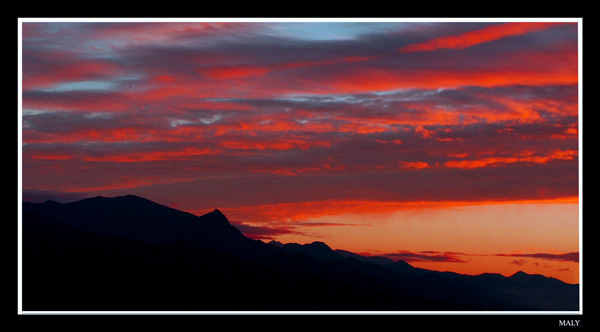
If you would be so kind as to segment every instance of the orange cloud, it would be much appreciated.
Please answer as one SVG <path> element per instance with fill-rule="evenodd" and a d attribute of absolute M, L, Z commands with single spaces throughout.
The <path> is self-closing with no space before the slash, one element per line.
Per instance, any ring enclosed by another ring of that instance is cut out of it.
<path fill-rule="evenodd" d="M 572 160 L 578 155 L 578 151 L 574 150 L 555 150 L 548 156 L 552 159 L 571 160 Z"/>
<path fill-rule="evenodd" d="M 349 200 L 347 201 L 330 200 L 326 201 L 318 201 L 291 203 L 286 203 L 241 207 L 237 207 L 227 208 L 232 214 L 247 217 L 251 216 L 254 219 L 246 221 L 262 222 L 269 221 L 288 222 L 304 220 L 317 217 L 347 214 L 365 214 L 392 213 L 401 210 L 416 208 L 422 208 L 433 207 L 446 204 L 445 203 L 427 202 L 390 202 Z"/>
<path fill-rule="evenodd" d="M 362 215 L 375 214 L 388 214 L 400 211 L 422 211 L 426 209 L 453 209 L 468 206 L 513 204 L 576 204 L 580 201 L 578 196 L 553 199 L 535 200 L 478 201 L 417 201 L 409 202 L 387 201 L 343 200 L 311 201 L 293 203 L 265 204 L 253 206 L 223 207 L 234 220 L 239 220 L 244 222 L 257 223 L 277 222 L 283 224 L 293 222 L 302 221 L 325 216 L 336 216 L 348 214 Z"/>
<path fill-rule="evenodd" d="M 418 169 L 416 170 L 428 168 L 432 167 L 428 164 L 428 163 L 420 161 L 416 161 L 418 162 L 398 162 L 401 168 L 406 169 Z"/>
<path fill-rule="evenodd" d="M 574 156 L 578 155 L 578 152 L 574 150 L 555 150 L 546 156 L 532 155 L 532 153 L 527 153 L 515 156 L 507 157 L 488 157 L 479 159 L 469 160 L 449 161 L 443 164 L 443 166 L 452 168 L 471 169 L 492 166 L 499 166 L 505 164 L 520 162 L 528 162 L 532 163 L 543 164 L 553 160 L 573 160 Z"/>
<path fill-rule="evenodd" d="M 474 160 L 449 161 L 443 164 L 445 167 L 467 169 L 471 169 L 485 167 L 492 165 L 504 164 L 513 163 L 520 161 L 520 159 L 515 157 L 488 157 L 490 158 L 485 158 Z"/>

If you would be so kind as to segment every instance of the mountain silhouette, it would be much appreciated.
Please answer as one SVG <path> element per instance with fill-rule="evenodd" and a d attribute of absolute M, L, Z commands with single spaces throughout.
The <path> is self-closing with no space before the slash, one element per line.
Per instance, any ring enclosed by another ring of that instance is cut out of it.
<path fill-rule="evenodd" d="M 292 253 L 300 253 L 316 259 L 324 259 L 341 260 L 343 257 L 338 254 L 327 245 L 322 242 L 316 241 L 309 244 L 302 245 L 295 243 L 289 243 L 278 247 L 282 248 L 285 252 Z"/>
<path fill-rule="evenodd" d="M 367 262 L 383 266 L 386 265 L 394 264 L 393 260 L 385 257 L 377 256 L 364 256 L 340 249 L 333 250 L 342 257 L 346 258 L 347 257 L 351 257 L 358 260 L 363 262 Z M 403 261 L 398 261 L 409 265 L 410 266 L 409 264 Z"/>
<path fill-rule="evenodd" d="M 357 310 L 398 311 L 525 310 L 576 311 L 579 307 L 579 285 L 570 285 L 556 279 L 521 272 L 509 277 L 496 274 L 472 276 L 416 268 L 403 261 L 395 261 L 382 257 L 368 257 L 342 250 L 333 250 L 323 242 L 283 244 L 275 241 L 267 243 L 246 237 L 218 210 L 199 216 L 167 207 L 137 196 L 128 195 L 110 198 L 100 196 L 69 203 L 46 202 L 37 204 L 23 202 L 22 217 L 23 311 L 212 311 L 216 310 L 273 311 L 281 310 L 322 311 L 353 311 Z"/>
<path fill-rule="evenodd" d="M 224 243 L 234 243 L 248 239 L 234 227 L 230 225 L 227 219 L 220 211 L 216 210 L 200 217 L 161 205 L 137 196 L 128 195 L 114 198 L 97 197 L 86 199 L 71 203 L 61 204 L 51 201 L 39 204 L 24 203 L 24 212 L 42 213 L 56 220 L 57 225 L 72 227 L 88 232 L 99 234 L 108 234 L 156 244 L 167 244 L 179 241 L 184 241 L 204 246 L 218 246 Z"/>

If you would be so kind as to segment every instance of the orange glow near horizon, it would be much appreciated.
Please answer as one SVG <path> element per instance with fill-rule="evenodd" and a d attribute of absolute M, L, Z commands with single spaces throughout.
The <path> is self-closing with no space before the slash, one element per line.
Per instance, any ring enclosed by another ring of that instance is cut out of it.
<path fill-rule="evenodd" d="M 411 265 L 428 269 L 469 274 L 498 273 L 508 276 L 520 270 L 532 274 L 536 273 L 554 277 L 570 283 L 579 283 L 578 262 L 537 258 L 533 254 L 542 252 L 559 255 L 579 251 L 578 197 L 544 201 L 486 202 L 442 202 L 437 205 L 427 202 L 408 203 L 354 202 L 303 203 L 296 206 L 296 213 L 291 211 L 291 206 L 262 206 L 253 210 L 261 213 L 253 222 L 242 220 L 245 224 L 266 225 L 275 229 L 302 229 L 299 233 L 291 232 L 273 236 L 275 240 L 284 243 L 309 243 L 317 240 L 325 242 L 333 249 L 342 249 L 366 255 L 390 255 L 401 251 L 453 253 L 457 259 L 448 261 L 408 261 Z M 245 209 L 228 208 L 223 210 L 233 220 L 249 216 Z"/>

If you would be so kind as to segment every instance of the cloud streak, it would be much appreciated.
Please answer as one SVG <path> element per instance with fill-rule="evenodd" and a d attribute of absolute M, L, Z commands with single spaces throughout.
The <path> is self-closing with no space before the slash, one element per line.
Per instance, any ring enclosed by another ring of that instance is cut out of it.
<path fill-rule="evenodd" d="M 447 36 L 436 38 L 420 43 L 410 44 L 400 49 L 399 52 L 403 53 L 416 52 L 433 51 L 441 49 L 461 49 L 474 46 L 483 43 L 485 43 L 508 37 L 521 35 L 546 29 L 562 23 L 516 23 L 506 23 L 495 25 L 491 25 L 478 30 L 469 31 L 459 35 L 451 36 Z"/>
<path fill-rule="evenodd" d="M 409 263 L 420 262 L 433 262 L 456 263 L 468 263 L 470 259 L 461 257 L 462 256 L 469 256 L 463 253 L 449 252 L 425 251 L 417 252 L 401 251 L 396 253 L 383 255 L 395 261 L 402 260 Z"/>
<path fill-rule="evenodd" d="M 568 253 L 560 254 L 544 253 L 522 254 L 498 254 L 495 256 L 508 257 L 523 257 L 539 259 L 546 260 L 562 262 L 579 262 L 579 252 L 570 252 Z M 523 260 L 518 260 L 521 261 Z"/>
<path fill-rule="evenodd" d="M 396 260 L 402 260 L 408 262 L 434 262 L 457 263 L 466 263 L 470 261 L 470 257 L 481 256 L 511 257 L 524 258 L 530 258 L 550 261 L 563 262 L 572 262 L 579 263 L 579 252 L 572 252 L 561 254 L 543 253 L 521 254 L 505 254 L 483 255 L 455 252 L 421 251 L 417 252 L 403 251 L 398 251 L 381 255 Z M 516 259 L 508 262 L 508 263 L 520 266 L 527 264 L 527 261 L 523 259 Z"/>

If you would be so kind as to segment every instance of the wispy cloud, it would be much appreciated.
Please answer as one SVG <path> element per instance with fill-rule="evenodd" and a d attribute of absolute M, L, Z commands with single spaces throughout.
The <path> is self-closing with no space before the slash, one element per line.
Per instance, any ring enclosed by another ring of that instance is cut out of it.
<path fill-rule="evenodd" d="M 516 22 L 514 23 L 506 23 L 495 25 L 490 25 L 478 30 L 470 31 L 458 35 L 441 37 L 429 40 L 422 43 L 411 44 L 401 48 L 399 51 L 403 53 L 412 52 L 432 51 L 442 49 L 461 49 L 496 40 L 508 37 L 521 35 L 546 29 L 562 23 L 520 23 Z"/>
<path fill-rule="evenodd" d="M 510 257 L 526 257 L 538 259 L 555 261 L 568 262 L 579 262 L 579 252 L 570 252 L 568 253 L 560 254 L 544 253 L 522 254 L 498 254 L 495 256 Z"/>
<path fill-rule="evenodd" d="M 384 256 L 388 257 L 394 260 L 403 260 L 409 262 L 452 262 L 465 263 L 471 261 L 470 257 L 479 256 L 513 257 L 522 258 L 528 258 L 553 261 L 566 262 L 579 262 L 579 252 L 572 252 L 561 254 L 543 253 L 521 254 L 498 254 L 488 255 L 453 252 L 421 251 L 418 252 L 402 251 L 397 252 L 384 254 Z M 522 266 L 528 263 L 523 259 L 515 259 L 507 263 Z"/>
<path fill-rule="evenodd" d="M 408 262 L 435 262 L 458 263 L 466 263 L 470 261 L 467 254 L 454 252 L 421 251 L 419 252 L 400 251 L 398 252 L 384 255 L 384 256 L 394 260 L 402 260 Z"/>

